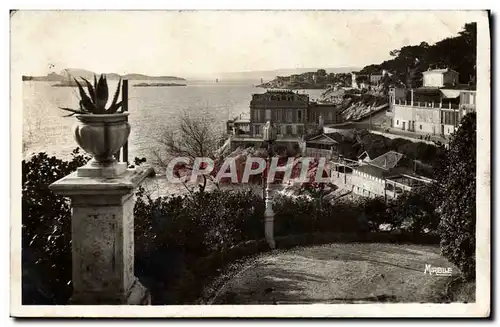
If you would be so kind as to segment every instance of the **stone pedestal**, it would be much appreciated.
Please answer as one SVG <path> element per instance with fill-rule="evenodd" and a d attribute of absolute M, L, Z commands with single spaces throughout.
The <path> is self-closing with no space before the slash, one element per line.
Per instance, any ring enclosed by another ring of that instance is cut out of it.
<path fill-rule="evenodd" d="M 65 177 L 51 185 L 50 189 L 57 193 L 71 198 L 72 216 L 72 273 L 73 293 L 71 304 L 87 304 L 91 305 L 104 304 L 150 304 L 150 294 L 134 275 L 134 218 L 133 211 L 135 202 L 134 193 L 135 189 L 149 174 L 151 170 L 139 171 L 132 169 L 127 169 L 122 173 L 113 177 L 81 177 L 78 171 Z M 97 176 L 102 175 L 91 167 Z"/>
<path fill-rule="evenodd" d="M 127 171 L 127 163 L 123 162 L 114 162 L 104 165 L 99 163 L 92 159 L 84 166 L 77 169 L 77 177 L 97 177 L 112 178 L 121 175 Z"/>

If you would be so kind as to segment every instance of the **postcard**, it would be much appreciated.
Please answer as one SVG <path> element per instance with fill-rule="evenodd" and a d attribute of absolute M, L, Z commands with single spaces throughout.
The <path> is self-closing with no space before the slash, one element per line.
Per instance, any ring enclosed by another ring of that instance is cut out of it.
<path fill-rule="evenodd" d="M 11 317 L 486 317 L 490 316 L 490 119 L 490 13 L 486 11 L 213 10 L 166 11 L 72 10 L 12 10 L 10 19 L 11 39 Z"/>

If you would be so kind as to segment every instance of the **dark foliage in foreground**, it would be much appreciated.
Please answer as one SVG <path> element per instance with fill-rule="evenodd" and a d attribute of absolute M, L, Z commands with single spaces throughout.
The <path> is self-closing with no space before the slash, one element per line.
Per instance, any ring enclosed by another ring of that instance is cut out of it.
<path fill-rule="evenodd" d="M 477 133 L 476 113 L 471 113 L 464 117 L 446 153 L 436 170 L 437 174 L 437 181 L 433 195 L 438 214 L 442 217 L 439 227 L 442 254 L 451 262 L 458 266 L 466 278 L 471 279 L 475 277 L 476 260 L 475 256 L 476 244 L 476 142 Z"/>
<path fill-rule="evenodd" d="M 28 161 L 22 160 L 22 276 L 23 290 L 22 294 L 23 304 L 65 304 L 72 292 L 71 279 L 71 211 L 68 199 L 53 193 L 48 187 L 52 183 L 76 170 L 80 166 L 84 165 L 90 158 L 79 153 L 78 148 L 72 152 L 73 158 L 69 161 L 60 160 L 53 156 L 49 157 L 46 153 L 38 153 Z"/>
<path fill-rule="evenodd" d="M 168 303 L 184 303 L 197 297 L 205 282 L 215 271 L 210 269 L 198 270 L 201 260 L 209 255 L 218 254 L 222 262 L 229 249 L 244 241 L 257 240 L 263 238 L 264 201 L 249 190 L 236 192 L 217 190 L 213 192 L 199 192 L 183 196 L 163 197 L 152 199 L 140 191 L 134 211 L 135 216 L 136 274 L 152 292 L 152 301 L 159 304 Z"/>

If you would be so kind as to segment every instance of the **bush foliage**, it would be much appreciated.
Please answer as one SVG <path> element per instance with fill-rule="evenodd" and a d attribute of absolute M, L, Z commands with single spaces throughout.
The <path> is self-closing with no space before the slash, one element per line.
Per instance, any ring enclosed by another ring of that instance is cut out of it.
<path fill-rule="evenodd" d="M 436 169 L 437 181 L 433 194 L 437 211 L 441 218 L 439 226 L 442 253 L 446 258 L 459 267 L 465 277 L 471 279 L 475 277 L 475 255 L 476 207 L 476 113 L 470 113 L 464 117 L 448 149 Z"/>
<path fill-rule="evenodd" d="M 135 219 L 135 227 L 136 275 L 152 290 L 153 303 L 181 303 L 194 299 L 211 271 L 196 270 L 199 260 L 213 253 L 219 253 L 222 259 L 229 249 L 241 242 L 263 238 L 264 201 L 249 190 L 232 191 L 224 190 L 216 190 L 212 192 L 198 192 L 182 196 L 162 197 L 153 199 L 140 190 L 134 211 Z M 186 283 L 186 276 L 192 276 L 191 285 L 178 285 L 179 282 Z"/>
<path fill-rule="evenodd" d="M 23 287 L 22 298 L 24 304 L 65 304 L 71 294 L 71 226 L 70 221 L 71 213 L 68 199 L 55 194 L 47 187 L 52 183 L 74 171 L 80 166 L 84 165 L 90 158 L 81 154 L 77 148 L 72 154 L 73 158 L 68 161 L 58 159 L 54 156 L 50 157 L 45 153 L 39 153 L 27 160 L 22 160 L 22 251 Z"/>

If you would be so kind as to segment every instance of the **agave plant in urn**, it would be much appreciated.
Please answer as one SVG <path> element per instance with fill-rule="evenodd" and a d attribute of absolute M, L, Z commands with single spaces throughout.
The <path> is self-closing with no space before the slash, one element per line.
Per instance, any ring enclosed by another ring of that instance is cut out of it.
<path fill-rule="evenodd" d="M 78 145 L 86 152 L 92 155 L 93 159 L 85 166 L 81 167 L 77 170 L 78 176 L 85 177 L 113 177 L 122 173 L 127 169 L 127 163 L 118 163 L 114 156 L 127 141 L 131 129 L 127 119 L 128 113 L 123 111 L 122 102 L 118 102 L 119 92 L 120 94 L 121 79 L 119 82 L 110 106 L 106 108 L 109 97 L 109 92 L 106 78 L 103 73 L 99 79 L 94 75 L 94 85 L 82 77 L 83 82 L 86 84 L 88 95 L 79 80 L 74 79 L 79 90 L 80 98 L 79 104 L 80 108 L 76 109 L 60 107 L 60 109 L 70 112 L 66 117 L 71 116 L 75 116 L 79 122 L 74 128 L 74 137 Z"/>

